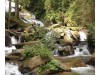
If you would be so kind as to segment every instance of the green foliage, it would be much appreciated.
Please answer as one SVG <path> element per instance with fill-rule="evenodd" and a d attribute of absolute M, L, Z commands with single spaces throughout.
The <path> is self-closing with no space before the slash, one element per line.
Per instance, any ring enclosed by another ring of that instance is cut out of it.
<path fill-rule="evenodd" d="M 32 40 L 30 41 L 34 40 L 41 39 L 46 35 L 47 31 L 47 30 L 42 27 L 41 27 L 37 25 L 35 26 L 33 27 L 35 28 L 31 27 L 30 28 L 29 34 L 28 32 L 26 32 L 21 35 L 25 35 L 23 36 L 26 41 L 28 41 Z"/>
<path fill-rule="evenodd" d="M 44 18 L 45 19 L 53 22 L 54 23 L 60 22 L 61 15 L 62 14 L 56 11 L 51 10 L 48 12 L 47 10 L 46 15 Z"/>
<path fill-rule="evenodd" d="M 24 46 L 24 50 L 25 50 L 23 54 L 23 57 L 27 59 L 28 58 L 30 58 L 36 56 L 46 57 L 50 57 L 52 54 L 49 48 L 47 48 L 44 44 L 40 43 L 35 45 L 30 45 Z"/>
<path fill-rule="evenodd" d="M 67 18 L 71 19 L 70 20 L 70 23 L 74 21 L 74 24 L 76 21 L 76 25 L 80 26 L 84 26 L 88 27 L 88 25 L 94 22 L 94 17 L 95 19 L 94 15 L 95 17 L 95 10 L 94 12 L 95 8 L 95 0 L 73 0 L 71 4 L 70 2 L 70 6 L 68 10 L 69 11 L 66 11 Z"/>
<path fill-rule="evenodd" d="M 44 3 L 45 0 L 30 0 L 30 3 L 28 7 L 26 7 L 27 10 L 31 12 L 35 15 L 37 19 L 41 19 L 45 14 Z"/>
<path fill-rule="evenodd" d="M 92 48 L 95 48 L 95 26 L 96 25 L 93 24 L 89 25 L 88 30 L 89 28 L 89 33 L 87 41 L 88 42 L 88 46 Z"/>
<path fill-rule="evenodd" d="M 40 74 L 46 70 L 48 70 L 48 69 L 52 71 L 57 71 L 61 70 L 58 66 L 58 62 L 56 60 L 52 60 L 50 61 L 45 64 L 40 65 L 40 66 L 35 69 L 38 74 Z"/>
<path fill-rule="evenodd" d="M 61 12 L 66 12 L 64 11 L 68 10 L 70 0 L 61 0 L 63 1 L 59 0 L 54 1 L 56 0 L 46 0 L 44 4 L 46 12 L 44 19 L 46 19 L 52 21 L 54 23 L 61 22 L 61 16 L 62 16 Z"/>
<path fill-rule="evenodd" d="M 36 27 L 35 25 L 35 31 L 36 29 L 35 36 L 37 36 L 38 38 L 42 38 L 46 35 L 47 31 L 46 29 L 37 25 Z"/>
<path fill-rule="evenodd" d="M 23 6 L 24 8 L 29 6 L 30 2 L 30 0 L 19 0 L 19 4 Z"/>
<path fill-rule="evenodd" d="M 41 41 L 43 44 L 51 50 L 54 48 L 54 42 L 53 38 L 47 38 L 49 39 L 43 38 L 42 37 Z"/>

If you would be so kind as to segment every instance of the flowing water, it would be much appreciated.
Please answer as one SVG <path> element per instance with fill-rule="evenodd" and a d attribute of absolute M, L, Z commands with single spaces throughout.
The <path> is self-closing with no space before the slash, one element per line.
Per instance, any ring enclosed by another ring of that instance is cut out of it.
<path fill-rule="evenodd" d="M 87 43 L 86 42 L 87 38 L 85 33 L 81 31 L 80 32 L 80 43 L 76 46 L 75 47 L 75 51 L 74 49 L 75 54 L 73 55 L 71 55 L 63 57 L 64 58 L 70 58 L 82 56 L 85 58 L 87 57 L 85 56 L 91 56 L 90 52 L 89 52 Z M 95 70 L 94 66 L 88 65 L 85 67 L 79 67 L 71 68 L 71 71 L 75 73 L 78 73 L 80 75 L 95 75 Z M 63 47 L 58 44 L 56 44 L 57 49 L 54 50 L 54 56 L 59 56 L 58 51 L 59 50 L 63 48 Z"/>
<path fill-rule="evenodd" d="M 9 12 L 9 0 L 5 0 L 5 12 Z M 13 2 L 11 2 L 11 12 L 15 12 L 15 3 Z M 20 8 L 20 5 L 19 6 Z"/>
<path fill-rule="evenodd" d="M 72 58 L 70 57 L 84 56 L 91 56 L 90 51 L 89 53 L 88 47 L 86 43 L 86 38 L 87 40 L 86 34 L 83 32 L 81 31 L 79 32 L 80 36 L 79 34 L 80 38 L 80 43 L 76 46 L 75 47 L 75 51 L 74 49 L 75 54 L 67 56 L 65 56 L 65 58 L 68 57 Z M 71 68 L 72 72 L 79 73 L 81 75 L 94 75 L 95 68 L 92 66 L 88 65 L 85 67 L 81 67 Z M 13 63 L 6 63 L 5 66 L 6 70 L 5 68 L 6 75 L 24 75 L 22 74 L 18 71 L 18 65 Z M 44 27 L 44 25 L 41 21 L 34 19 L 30 18 L 32 19 L 21 18 L 21 17 L 20 15 L 21 20 L 22 20 L 26 23 L 31 23 L 31 25 L 34 21 L 36 24 L 37 25 L 41 26 L 39 27 Z M 11 47 L 5 47 L 5 51 L 6 55 L 9 55 L 12 51 L 16 49 L 16 47 L 12 45 Z M 19 36 L 18 40 L 14 37 L 16 36 L 12 36 L 11 39 L 12 44 L 16 44 L 21 43 L 21 37 Z M 54 54 L 55 56 L 59 56 L 58 51 L 59 50 L 63 48 L 61 45 L 57 44 L 55 44 L 56 48 L 54 51 Z M 47 39 L 51 37 L 52 37 L 52 31 L 51 31 L 47 33 L 46 36 Z M 6 12 L 8 12 L 8 6 L 9 8 L 8 4 L 8 0 L 6 3 Z M 72 37 L 69 35 L 70 33 L 66 35 L 70 38 Z M 12 12 L 13 12 L 16 10 L 12 8 Z M 14 7 L 14 6 L 15 5 L 11 6 Z"/>
<path fill-rule="evenodd" d="M 95 75 L 95 68 L 92 66 L 88 65 L 85 67 L 83 67 L 71 68 L 71 71 L 77 73 L 81 75 Z"/>
<path fill-rule="evenodd" d="M 10 47 L 5 47 L 5 55 L 9 55 L 13 50 L 16 50 L 16 47 L 13 45 Z M 21 36 L 18 37 L 18 41 L 15 37 L 16 36 L 9 37 L 11 38 L 11 43 L 14 44 L 22 43 L 21 42 Z"/>
<path fill-rule="evenodd" d="M 28 18 L 22 17 L 24 16 L 22 15 L 27 16 L 28 13 L 24 14 L 22 14 L 24 13 L 20 14 L 20 18 L 23 22 L 32 24 L 36 23 L 34 24 L 41 26 L 39 27 L 44 27 L 44 24 L 40 21 L 34 18 L 36 17 L 34 15 L 32 15 L 32 18 Z M 33 16 L 34 16 L 34 17 L 33 18 Z"/>
<path fill-rule="evenodd" d="M 5 66 L 5 74 L 8 75 L 22 75 L 18 70 L 18 65 L 13 63 L 6 63 Z"/>
<path fill-rule="evenodd" d="M 6 63 L 5 66 L 5 74 L 8 75 L 23 75 L 19 72 L 21 71 L 18 71 L 18 65 L 13 63 Z M 16 50 L 16 47 L 12 45 L 12 47 L 5 47 L 5 54 L 6 56 L 10 54 L 13 50 Z M 12 44 L 16 44 L 21 42 L 21 38 L 20 35 L 18 40 L 14 37 L 16 36 L 12 36 L 11 38 L 11 42 Z"/>

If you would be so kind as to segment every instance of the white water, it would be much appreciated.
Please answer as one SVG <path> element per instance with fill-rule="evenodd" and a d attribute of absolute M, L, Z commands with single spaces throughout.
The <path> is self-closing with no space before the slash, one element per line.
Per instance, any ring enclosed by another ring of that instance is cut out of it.
<path fill-rule="evenodd" d="M 6 63 L 5 66 L 5 71 L 6 75 L 22 75 L 18 70 L 18 65 L 16 63 L 16 65 L 12 63 Z"/>
<path fill-rule="evenodd" d="M 75 54 L 75 56 L 79 56 L 86 55 L 91 55 L 87 48 L 87 45 L 83 45 L 82 47 L 76 47 Z M 80 53 L 79 49 L 83 49 L 82 50 Z"/>
<path fill-rule="evenodd" d="M 86 67 L 82 67 L 72 68 L 71 69 L 72 72 L 79 73 L 81 75 L 95 75 L 95 68 L 93 66 L 87 65 Z"/>
<path fill-rule="evenodd" d="M 5 52 L 6 56 L 10 54 L 13 50 L 16 50 L 16 47 L 12 45 L 12 47 L 5 47 Z M 14 36 L 12 36 L 11 39 L 12 44 L 17 44 L 21 42 L 21 37 L 20 35 L 18 40 L 14 38 L 16 37 Z"/>
<path fill-rule="evenodd" d="M 7 0 L 5 2 L 5 12 L 9 12 L 9 1 Z M 11 12 L 15 12 L 15 3 L 13 2 L 11 2 Z M 20 8 L 20 5 L 19 6 Z"/>
<path fill-rule="evenodd" d="M 12 36 L 11 39 L 12 44 L 16 44 L 21 43 L 21 37 L 20 35 L 18 40 L 14 37 L 16 36 Z"/>
<path fill-rule="evenodd" d="M 16 49 L 16 47 L 14 46 L 10 47 L 5 47 L 5 54 L 6 56 L 10 54 L 12 51 Z"/>
<path fill-rule="evenodd" d="M 24 17 L 23 18 L 25 19 L 22 19 L 23 14 L 24 16 L 29 16 L 27 14 L 31 15 L 29 13 L 25 13 L 24 15 L 23 13 L 21 14 L 20 15 L 20 19 L 26 23 L 31 23 L 29 24 L 36 23 L 34 24 L 41 26 L 39 27 L 44 27 L 44 25 L 41 21 L 37 20 L 36 20 L 34 15 L 31 16 L 33 17 L 29 19 Z"/>
<path fill-rule="evenodd" d="M 80 36 L 80 41 L 86 41 L 87 38 L 85 33 L 81 31 L 79 32 Z"/>
<path fill-rule="evenodd" d="M 74 50 L 75 52 L 74 56 L 80 56 L 87 55 L 91 55 L 88 49 L 88 47 L 86 43 L 86 38 L 87 40 L 86 34 L 84 32 L 80 31 L 79 34 L 80 32 L 80 43 L 77 47 L 76 45 L 76 49 Z M 79 50 L 82 49 L 82 51 Z M 85 43 L 85 44 L 84 45 L 84 43 Z"/>
<path fill-rule="evenodd" d="M 79 39 L 80 42 L 78 46 L 75 46 L 76 49 L 74 50 L 75 54 L 74 55 L 70 55 L 66 57 L 71 57 L 82 56 L 86 56 L 86 55 L 90 56 L 91 55 L 88 49 L 88 47 L 86 43 L 87 38 L 85 33 L 81 31 L 79 32 L 80 34 L 80 41 Z M 58 56 L 58 50 L 63 49 L 61 48 L 65 48 L 57 44 L 56 45 L 56 49 L 54 51 L 54 56 Z M 69 31 L 65 33 L 67 34 L 65 35 L 68 35 L 69 38 L 71 38 L 70 32 Z M 51 32 L 47 33 L 50 34 L 50 33 Z M 63 34 L 62 33 L 62 35 L 63 35 Z M 81 50 L 80 51 L 80 49 L 81 49 Z"/>
<path fill-rule="evenodd" d="M 40 27 L 44 27 L 44 25 L 41 21 L 37 20 L 31 20 L 37 24 L 35 25 L 39 25 Z"/>
<path fill-rule="evenodd" d="M 6 63 L 5 66 L 5 71 L 6 75 L 22 75 L 18 70 L 18 65 L 16 65 L 12 63 Z M 6 56 L 10 54 L 13 50 L 16 50 L 16 47 L 12 45 L 12 47 L 5 47 L 5 54 Z M 12 44 L 16 44 L 21 42 L 21 37 L 20 35 L 18 40 L 14 38 L 16 37 L 14 36 L 12 36 L 11 39 Z"/>

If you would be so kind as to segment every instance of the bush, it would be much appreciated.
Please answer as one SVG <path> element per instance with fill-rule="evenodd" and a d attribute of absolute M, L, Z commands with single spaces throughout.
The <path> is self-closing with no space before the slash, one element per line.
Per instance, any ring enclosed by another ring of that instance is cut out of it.
<path fill-rule="evenodd" d="M 34 45 L 30 45 L 24 46 L 25 52 L 24 50 L 23 56 L 25 59 L 30 58 L 36 56 L 46 57 L 50 57 L 52 54 L 49 48 L 43 44 L 41 43 Z"/>
<path fill-rule="evenodd" d="M 53 38 L 50 38 L 46 39 L 45 37 L 41 39 L 41 41 L 45 46 L 51 50 L 55 47 Z"/>
<path fill-rule="evenodd" d="M 44 72 L 49 69 L 51 71 L 60 71 L 61 70 L 58 66 L 58 62 L 54 60 L 52 60 L 50 61 L 45 64 L 40 65 L 40 66 L 35 69 L 38 74 L 42 74 L 40 73 Z"/>
<path fill-rule="evenodd" d="M 88 42 L 88 46 L 92 48 L 95 48 L 95 25 L 93 24 L 92 23 L 89 27 L 89 33 L 87 41 Z"/>

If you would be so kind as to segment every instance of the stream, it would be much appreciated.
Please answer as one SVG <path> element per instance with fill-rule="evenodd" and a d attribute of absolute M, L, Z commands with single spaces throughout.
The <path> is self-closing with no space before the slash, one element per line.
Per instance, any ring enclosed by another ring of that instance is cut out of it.
<path fill-rule="evenodd" d="M 84 56 L 91 56 L 91 55 L 88 50 L 87 45 L 85 41 L 86 41 L 86 35 L 81 36 L 83 35 L 80 36 L 80 38 L 83 40 L 79 42 L 81 43 L 77 44 L 79 45 L 74 47 L 76 47 L 74 51 L 76 53 L 73 55 L 65 56 L 62 58 L 69 58 L 82 56 L 86 57 Z M 93 66 L 89 65 L 85 66 L 87 67 L 79 67 L 71 68 L 72 72 L 79 73 L 81 75 L 94 75 L 95 71 L 95 68 Z M 6 75 L 23 75 L 18 71 L 18 67 L 17 63 L 16 65 L 13 63 L 7 63 L 5 64 L 6 70 Z M 10 47 L 5 47 L 5 51 L 6 55 L 10 54 L 12 51 L 16 49 L 16 47 L 14 46 Z M 17 39 L 13 36 L 12 35 L 11 40 L 12 44 L 16 44 L 21 42 L 21 39 L 19 35 L 19 39 Z M 56 55 L 53 56 L 58 56 L 59 54 L 58 55 L 56 50 L 56 54 L 55 52 Z M 61 48 L 61 46 L 57 45 L 57 46 Z M 82 51 L 79 50 L 82 49 Z"/>
<path fill-rule="evenodd" d="M 75 52 L 73 55 L 65 56 L 61 57 L 64 58 L 69 58 L 82 56 L 86 57 L 84 56 L 91 56 L 91 55 L 88 49 L 88 44 L 87 46 L 86 40 L 87 38 L 85 33 L 81 31 L 79 32 L 80 36 L 80 43 L 76 46 L 73 47 L 75 48 L 74 51 Z M 88 65 L 85 67 L 79 67 L 71 68 L 71 71 L 75 73 L 77 73 L 81 75 L 95 75 L 95 70 L 94 66 Z M 18 64 L 16 64 L 12 62 L 13 63 L 6 62 L 5 65 L 5 71 L 6 75 L 24 75 L 19 71 L 18 70 Z M 20 16 L 21 20 L 22 20 L 26 23 L 33 23 L 34 22 L 38 25 L 40 25 L 40 27 L 44 27 L 44 25 L 41 21 L 34 19 L 22 19 L 22 16 Z M 16 47 L 13 45 L 10 47 L 5 46 L 5 56 L 9 55 L 13 50 L 16 50 Z M 15 38 L 15 36 L 11 36 L 13 37 L 10 37 L 11 41 L 11 44 L 16 44 L 21 43 L 21 39 L 20 35 L 18 39 Z M 60 49 L 63 47 L 58 44 L 56 44 L 56 45 L 58 49 L 57 49 L 55 49 L 53 53 L 54 53 L 54 56 L 59 56 L 58 51 L 59 48 Z M 46 36 L 46 37 L 50 38 L 50 35 L 52 35 L 52 31 L 51 31 L 47 33 Z M 7 7 L 6 10 L 7 11 L 9 10 L 7 9 L 8 7 L 7 3 L 8 3 L 7 1 L 6 6 Z M 14 10 L 15 9 L 12 9 L 12 13 Z"/>

